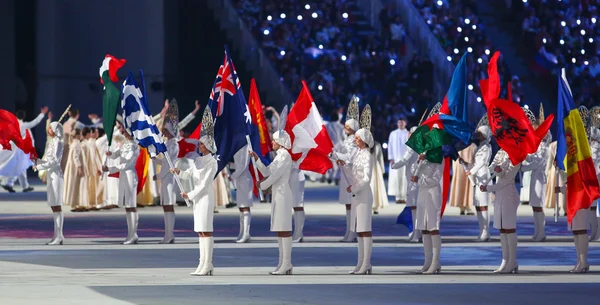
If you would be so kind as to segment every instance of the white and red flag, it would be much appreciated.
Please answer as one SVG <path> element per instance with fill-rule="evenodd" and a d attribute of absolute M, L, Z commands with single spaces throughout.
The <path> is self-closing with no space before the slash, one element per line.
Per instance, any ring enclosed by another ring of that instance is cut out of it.
<path fill-rule="evenodd" d="M 332 163 L 328 156 L 333 151 L 333 144 L 326 129 L 322 118 L 305 82 L 306 81 L 302 81 L 303 87 L 296 102 L 288 114 L 285 130 L 290 136 L 292 143 L 292 148 L 290 152 L 293 160 L 299 162 L 299 169 L 324 174 L 332 167 Z"/>

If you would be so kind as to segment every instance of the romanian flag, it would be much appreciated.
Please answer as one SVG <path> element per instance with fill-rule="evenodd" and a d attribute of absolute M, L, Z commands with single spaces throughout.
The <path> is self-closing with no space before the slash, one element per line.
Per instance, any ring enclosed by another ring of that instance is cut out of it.
<path fill-rule="evenodd" d="M 578 110 L 575 105 L 569 85 L 566 78 L 564 67 L 559 78 L 558 91 L 558 134 L 556 159 L 559 169 L 566 170 L 567 176 L 567 208 L 568 222 L 570 223 L 578 210 L 583 209 L 589 209 L 593 201 L 600 198 L 598 178 L 597 177 L 586 132 Z"/>
<path fill-rule="evenodd" d="M 270 159 L 271 143 L 270 134 L 267 127 L 266 120 L 257 88 L 256 83 L 254 78 L 251 79 L 250 95 L 247 103 L 251 118 L 250 135 L 250 140 L 253 150 L 255 150 L 261 159 L 262 163 L 266 165 L 270 164 Z M 254 184 L 253 194 L 258 198 L 259 193 L 256 184 L 256 178 L 253 165 L 250 162 L 249 168 Z M 262 174 L 257 171 L 260 181 L 264 178 Z"/>
<path fill-rule="evenodd" d="M 136 167 L 136 173 L 138 177 L 137 194 L 138 194 L 142 191 L 148 176 L 148 166 L 150 163 L 150 156 L 146 148 L 140 147 L 140 153 L 136 161 L 135 169 Z"/>

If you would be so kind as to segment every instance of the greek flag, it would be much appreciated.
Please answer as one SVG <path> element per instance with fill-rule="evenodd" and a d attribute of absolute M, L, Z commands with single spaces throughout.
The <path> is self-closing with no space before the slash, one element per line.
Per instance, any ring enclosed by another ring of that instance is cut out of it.
<path fill-rule="evenodd" d="M 163 142 L 158 129 L 150 113 L 145 92 L 145 86 L 142 69 L 140 72 L 142 91 L 138 86 L 133 75 L 130 70 L 127 79 L 123 82 L 122 90 L 123 96 L 121 105 L 123 113 L 125 127 L 133 136 L 141 147 L 147 148 L 151 158 L 167 150 L 166 146 Z"/>

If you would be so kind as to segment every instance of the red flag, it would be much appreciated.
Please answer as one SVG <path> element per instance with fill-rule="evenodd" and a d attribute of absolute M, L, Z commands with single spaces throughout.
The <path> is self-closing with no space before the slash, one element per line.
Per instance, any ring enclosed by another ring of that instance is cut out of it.
<path fill-rule="evenodd" d="M 446 204 L 449 198 L 450 188 L 450 178 L 451 164 L 450 160 L 452 160 L 448 157 L 445 157 L 443 162 L 444 166 L 442 181 L 443 185 L 442 186 L 442 202 L 441 217 L 442 215 L 443 217 L 446 206 Z"/>
<path fill-rule="evenodd" d="M 107 71 L 112 82 L 118 82 L 118 80 L 117 71 L 126 63 L 126 59 L 119 59 L 109 54 L 106 54 L 105 58 L 102 65 L 99 70 L 100 80 L 100 81 L 103 85 L 104 83 L 102 79 L 102 74 Z"/>
<path fill-rule="evenodd" d="M 38 158 L 31 136 L 27 130 L 26 134 L 24 139 L 21 135 L 20 125 L 15 115 L 5 110 L 0 109 L 0 145 L 2 145 L 2 149 L 11 150 L 10 140 L 20 149 L 23 150 L 24 153 L 29 154 L 32 160 Z"/>
<path fill-rule="evenodd" d="M 262 107 L 262 105 L 256 85 L 255 79 L 252 77 L 251 82 L 250 93 L 248 101 L 248 105 L 250 113 L 252 117 L 252 123 L 258 127 L 258 132 L 260 140 L 260 147 L 262 155 L 267 155 L 271 150 L 271 141 L 269 132 L 267 127 L 266 120 Z"/>
<path fill-rule="evenodd" d="M 150 159 L 149 153 L 148 153 L 147 149 L 140 146 L 140 153 L 136 161 L 136 172 L 138 177 L 137 194 L 138 194 L 142 191 L 144 186 L 147 179 L 148 171 L 148 167 Z"/>
<path fill-rule="evenodd" d="M 178 141 L 179 151 L 177 158 L 184 158 L 187 154 L 191 152 L 195 152 L 197 148 L 197 144 L 198 140 L 187 138 L 183 138 Z"/>
<path fill-rule="evenodd" d="M 302 82 L 303 88 L 295 104 L 289 112 L 285 129 L 290 136 L 292 143 L 292 148 L 290 152 L 294 161 L 300 162 L 299 169 L 323 174 L 333 167 L 328 155 L 333 151 L 333 144 L 324 125 L 322 118 L 304 80 Z"/>

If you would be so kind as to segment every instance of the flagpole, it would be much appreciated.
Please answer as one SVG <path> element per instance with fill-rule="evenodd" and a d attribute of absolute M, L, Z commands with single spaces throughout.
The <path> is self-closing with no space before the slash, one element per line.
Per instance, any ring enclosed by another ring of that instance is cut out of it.
<path fill-rule="evenodd" d="M 259 178 L 258 171 L 254 158 L 250 158 L 253 166 L 253 169 L 256 181 L 258 182 L 260 181 Z M 263 193 L 260 187 L 257 187 L 259 193 L 260 201 L 265 201 Z M 249 135 L 246 135 L 247 144 L 252 152 L 253 150 L 252 146 Z"/>
<path fill-rule="evenodd" d="M 164 153 L 162 153 L 170 168 L 170 169 L 174 169 L 175 168 L 168 154 L 163 152 Z M 181 192 L 184 192 L 184 190 L 181 183 L 179 178 L 178 175 L 174 175 L 175 180 Z M 191 202 L 190 204 L 189 199 L 184 198 L 185 202 L 188 207 L 191 207 Z"/>
<path fill-rule="evenodd" d="M 556 196 L 554 211 L 554 220 L 556 224 L 558 221 L 558 211 L 559 199 L 560 193 L 556 193 L 555 192 Z M 557 165 L 555 165 L 555 187 L 559 187 L 559 169 Z M 555 191 L 553 190 L 552 190 L 553 192 Z"/>
<path fill-rule="evenodd" d="M 346 172 L 342 169 L 340 170 L 342 174 L 344 177 L 344 178 L 349 186 L 351 185 L 351 183 L 349 179 L 346 174 Z M 337 152 L 334 151 L 333 153 L 334 153 L 336 160 L 335 159 L 336 163 L 339 159 L 340 161 L 338 154 L 337 156 Z"/>

